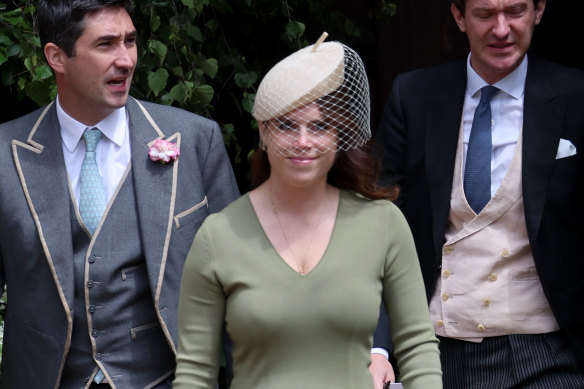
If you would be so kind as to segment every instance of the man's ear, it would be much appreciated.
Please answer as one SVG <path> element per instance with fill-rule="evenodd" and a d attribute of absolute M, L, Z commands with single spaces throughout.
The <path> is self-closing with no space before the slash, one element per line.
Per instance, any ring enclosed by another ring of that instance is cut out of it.
<path fill-rule="evenodd" d="M 455 21 L 461 32 L 466 32 L 466 30 L 464 16 L 457 7 L 453 4 L 451 4 L 451 12 L 453 16 Z"/>
<path fill-rule="evenodd" d="M 535 10 L 535 16 L 536 16 L 535 20 L 535 24 L 538 25 L 542 19 L 546 4 L 546 0 L 539 0 L 537 3 Z"/>
<path fill-rule="evenodd" d="M 52 69 L 56 73 L 60 74 L 64 72 L 65 61 L 67 56 L 63 50 L 59 47 L 53 43 L 47 43 L 44 48 L 44 53 L 48 64 Z"/>

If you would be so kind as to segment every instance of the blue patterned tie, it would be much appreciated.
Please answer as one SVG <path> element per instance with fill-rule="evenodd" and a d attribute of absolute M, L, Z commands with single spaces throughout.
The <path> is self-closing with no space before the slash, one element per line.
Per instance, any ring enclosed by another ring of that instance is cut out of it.
<path fill-rule="evenodd" d="M 82 164 L 80 178 L 80 195 L 79 206 L 81 217 L 85 225 L 92 235 L 95 231 L 101 219 L 106 206 L 106 197 L 101 178 L 96 161 L 95 150 L 102 133 L 96 128 L 87 128 L 83 134 L 86 144 L 86 153 Z"/>
<path fill-rule="evenodd" d="M 464 192 L 469 204 L 476 214 L 479 214 L 486 204 L 490 201 L 491 195 L 491 155 L 492 149 L 491 126 L 492 119 L 490 102 L 491 98 L 500 90 L 492 86 L 486 86 L 481 89 L 481 96 L 480 101 L 475 111 L 468 146 L 464 176 Z"/>

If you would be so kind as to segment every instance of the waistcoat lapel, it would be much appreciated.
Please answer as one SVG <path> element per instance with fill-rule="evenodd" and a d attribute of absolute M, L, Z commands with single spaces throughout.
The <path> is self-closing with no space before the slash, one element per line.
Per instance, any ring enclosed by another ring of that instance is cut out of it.
<path fill-rule="evenodd" d="M 520 134 L 513 156 L 511 164 L 499 188 L 489 202 L 477 216 L 475 214 L 468 203 L 465 196 L 463 186 L 463 129 L 461 124 L 458 149 L 456 155 L 456 163 L 452 186 L 451 213 L 449 220 L 457 231 L 456 235 L 448 238 L 447 244 L 452 244 L 484 228 L 498 219 L 514 205 L 522 197 L 521 182 L 521 167 L 522 135 Z"/>

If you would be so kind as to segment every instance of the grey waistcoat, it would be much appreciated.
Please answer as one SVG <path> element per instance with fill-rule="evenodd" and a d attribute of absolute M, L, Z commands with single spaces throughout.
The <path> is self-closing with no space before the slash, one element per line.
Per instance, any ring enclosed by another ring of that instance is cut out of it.
<path fill-rule="evenodd" d="M 98 370 L 98 362 L 117 388 L 129 389 L 150 387 L 171 375 L 174 369 L 174 357 L 161 328 L 155 311 L 152 293 L 148 280 L 135 201 L 132 168 L 123 181 L 101 228 L 98 232 L 92 247 L 88 235 L 76 219 L 72 221 L 74 260 L 75 296 L 73 311 L 72 343 L 66 360 L 60 387 L 65 389 L 84 388 Z"/>

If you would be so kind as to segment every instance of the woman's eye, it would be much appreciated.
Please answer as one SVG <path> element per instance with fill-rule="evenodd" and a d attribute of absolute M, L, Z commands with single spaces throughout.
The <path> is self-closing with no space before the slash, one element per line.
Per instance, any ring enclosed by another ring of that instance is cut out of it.
<path fill-rule="evenodd" d="M 287 131 L 294 130 L 295 128 L 295 123 L 290 121 L 284 121 L 286 122 L 281 122 L 278 127 L 281 131 Z"/>
<path fill-rule="evenodd" d="M 327 123 L 323 121 L 318 121 L 320 122 L 315 122 L 311 123 L 310 130 L 315 133 L 324 132 L 324 131 L 328 131 L 329 127 Z"/>

